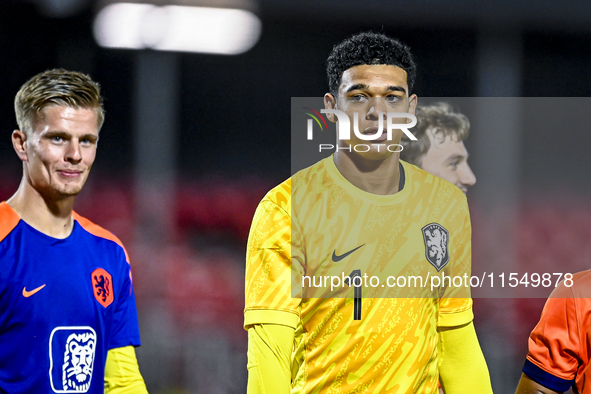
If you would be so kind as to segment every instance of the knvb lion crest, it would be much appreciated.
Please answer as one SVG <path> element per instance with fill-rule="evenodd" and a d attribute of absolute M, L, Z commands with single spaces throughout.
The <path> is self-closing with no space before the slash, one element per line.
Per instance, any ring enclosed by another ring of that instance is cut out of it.
<path fill-rule="evenodd" d="M 431 223 L 422 228 L 422 230 L 425 246 L 426 257 L 430 264 L 434 266 L 439 272 L 449 261 L 449 232 L 442 225 L 435 223 Z"/>
<path fill-rule="evenodd" d="M 91 275 L 91 279 L 93 291 L 95 298 L 102 306 L 106 308 L 113 302 L 114 298 L 113 290 L 112 277 L 107 271 L 101 268 L 98 268 L 93 271 Z"/>

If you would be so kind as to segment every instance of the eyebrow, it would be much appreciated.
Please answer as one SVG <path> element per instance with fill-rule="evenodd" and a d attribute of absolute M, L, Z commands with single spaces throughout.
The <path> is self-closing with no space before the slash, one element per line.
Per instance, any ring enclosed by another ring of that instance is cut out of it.
<path fill-rule="evenodd" d="M 80 136 L 79 139 L 87 139 L 94 143 L 98 142 L 99 138 L 99 136 L 98 135 L 90 134 L 85 134 L 87 135 Z"/>
<path fill-rule="evenodd" d="M 363 84 L 354 84 L 345 90 L 345 94 L 346 93 L 356 90 L 369 90 L 369 85 Z M 406 89 L 400 86 L 388 86 L 385 91 L 399 91 L 405 93 L 407 93 Z"/>

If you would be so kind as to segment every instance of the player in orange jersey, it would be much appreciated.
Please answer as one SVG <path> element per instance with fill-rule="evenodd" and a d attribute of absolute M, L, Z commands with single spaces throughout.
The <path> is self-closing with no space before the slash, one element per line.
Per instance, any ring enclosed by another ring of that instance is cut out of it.
<path fill-rule="evenodd" d="M 530 335 L 528 346 L 529 350 L 523 369 L 523 373 L 517 389 L 516 394 L 548 394 L 561 393 L 571 389 L 576 393 L 586 394 L 591 393 L 591 270 L 576 273 L 572 278 L 566 278 L 552 293 L 548 299 L 544 308 L 539 322 Z"/>
<path fill-rule="evenodd" d="M 401 274 L 462 276 L 470 273 L 471 260 L 471 229 L 465 195 L 453 185 L 399 160 L 399 152 L 385 149 L 386 144 L 394 145 L 400 142 L 402 130 L 394 130 L 390 142 L 384 130 L 378 132 L 380 123 L 386 124 L 388 113 L 414 113 L 418 97 L 411 93 L 415 75 L 415 66 L 408 47 L 382 34 L 360 33 L 335 46 L 327 62 L 330 92 L 325 95 L 325 108 L 345 112 L 351 119 L 358 114 L 358 132 L 350 139 L 339 140 L 336 154 L 298 173 L 269 192 L 257 207 L 249 237 L 247 253 L 245 326 L 249 334 L 248 365 L 249 372 L 248 393 L 424 393 L 435 394 L 439 378 L 448 394 L 492 392 L 487 368 L 472 323 L 472 303 L 468 293 L 448 292 L 435 295 L 418 286 L 400 294 L 401 289 L 372 288 L 352 289 L 344 287 L 341 294 L 326 291 L 310 297 L 302 277 L 320 272 L 341 272 L 349 285 L 357 278 L 390 270 Z M 366 141 L 370 134 L 376 136 L 372 143 Z M 356 145 L 366 145 L 370 149 L 356 149 Z"/>

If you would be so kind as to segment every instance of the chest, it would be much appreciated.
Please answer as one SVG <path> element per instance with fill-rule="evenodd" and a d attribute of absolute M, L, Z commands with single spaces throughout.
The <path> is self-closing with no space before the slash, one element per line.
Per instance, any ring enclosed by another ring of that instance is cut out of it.
<path fill-rule="evenodd" d="M 58 326 L 71 325 L 87 325 L 96 327 L 111 318 L 117 299 L 117 293 L 122 285 L 119 271 L 114 257 L 107 253 L 99 253 L 88 245 L 81 244 L 74 248 L 69 245 L 50 245 L 32 241 L 28 242 L 21 238 L 11 240 L 7 243 L 3 243 L 0 256 L 0 326 L 17 325 L 33 325 L 46 331 Z"/>
<path fill-rule="evenodd" d="M 437 274 L 449 264 L 454 244 L 453 234 L 449 231 L 450 225 L 439 211 L 419 210 L 419 214 L 403 204 L 395 207 L 378 207 L 367 204 L 359 203 L 360 205 L 348 204 L 332 207 L 328 204 L 322 214 L 308 216 L 300 225 L 301 237 L 296 237 L 292 245 L 292 254 L 297 255 L 303 263 L 307 275 L 348 276 L 357 271 L 362 275 L 388 276 Z"/>

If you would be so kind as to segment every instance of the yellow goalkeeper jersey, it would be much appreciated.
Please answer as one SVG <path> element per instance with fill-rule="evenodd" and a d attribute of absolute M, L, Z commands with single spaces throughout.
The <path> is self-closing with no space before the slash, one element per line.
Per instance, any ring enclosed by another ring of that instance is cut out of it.
<path fill-rule="evenodd" d="M 438 326 L 461 326 L 472 321 L 472 302 L 466 287 L 433 288 L 429 277 L 446 275 L 452 278 L 469 276 L 471 260 L 471 228 L 465 195 L 457 187 L 401 160 L 404 187 L 395 195 L 376 195 L 365 192 L 350 184 L 338 171 L 331 156 L 298 173 L 269 192 L 257 208 L 248 240 L 245 297 L 245 327 L 255 324 L 278 324 L 294 327 L 296 336 L 292 357 L 292 394 L 298 393 L 436 393 L 438 380 Z M 419 279 L 411 282 L 410 276 L 426 281 L 421 286 Z"/>

